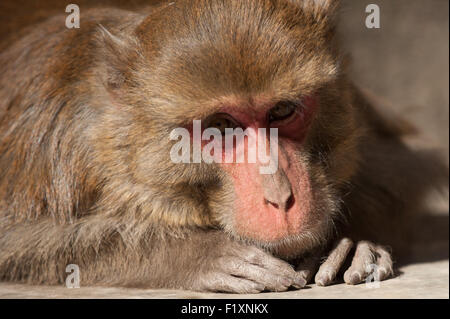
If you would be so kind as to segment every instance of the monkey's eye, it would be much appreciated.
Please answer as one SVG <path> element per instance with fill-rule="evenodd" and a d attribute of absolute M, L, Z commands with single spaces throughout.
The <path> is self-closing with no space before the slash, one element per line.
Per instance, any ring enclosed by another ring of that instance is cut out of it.
<path fill-rule="evenodd" d="M 216 128 L 220 131 L 222 135 L 225 135 L 225 129 L 227 128 L 231 128 L 233 129 L 237 127 L 237 123 L 227 114 L 223 113 L 218 113 L 220 114 L 216 114 L 209 118 L 206 122 L 205 128 Z"/>
<path fill-rule="evenodd" d="M 270 123 L 271 122 L 280 121 L 288 118 L 292 116 L 295 112 L 297 107 L 293 102 L 287 101 L 281 101 L 276 104 L 273 108 L 269 110 L 268 115 Z"/>

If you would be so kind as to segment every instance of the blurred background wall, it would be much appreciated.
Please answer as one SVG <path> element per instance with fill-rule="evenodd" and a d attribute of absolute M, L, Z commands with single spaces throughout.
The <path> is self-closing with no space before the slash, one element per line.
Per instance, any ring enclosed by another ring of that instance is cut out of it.
<path fill-rule="evenodd" d="M 425 135 L 444 149 L 448 160 L 449 138 L 449 0 L 343 0 L 342 5 L 340 25 L 340 33 L 345 49 L 353 55 L 352 77 L 358 85 L 367 88 L 384 99 L 385 103 L 397 113 L 401 113 L 419 127 Z M 379 4 L 381 21 L 379 29 L 366 29 L 365 24 L 366 14 L 365 9 L 369 3 Z"/>

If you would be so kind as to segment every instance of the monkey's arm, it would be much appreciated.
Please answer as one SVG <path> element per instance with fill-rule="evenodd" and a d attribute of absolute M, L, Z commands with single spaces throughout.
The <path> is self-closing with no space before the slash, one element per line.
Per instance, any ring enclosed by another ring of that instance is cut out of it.
<path fill-rule="evenodd" d="M 290 265 L 272 256 L 257 248 L 234 242 L 222 232 L 202 230 L 179 230 L 176 234 L 164 234 L 160 231 L 150 231 L 137 242 L 130 237 L 125 225 L 119 226 L 109 222 L 107 217 L 91 216 L 68 225 L 55 225 L 50 219 L 34 223 L 19 224 L 9 227 L 8 231 L 2 231 L 0 237 L 0 246 L 4 248 L 0 256 L 0 271 L 3 280 L 11 280 L 35 283 L 57 284 L 64 282 L 66 276 L 65 269 L 68 264 L 76 264 L 80 268 L 80 285 L 113 285 L 138 286 L 152 288 L 178 288 L 207 291 L 219 291 L 235 293 L 256 293 L 264 290 L 279 291 L 287 290 L 289 286 L 303 287 L 306 283 L 302 276 L 296 273 Z"/>

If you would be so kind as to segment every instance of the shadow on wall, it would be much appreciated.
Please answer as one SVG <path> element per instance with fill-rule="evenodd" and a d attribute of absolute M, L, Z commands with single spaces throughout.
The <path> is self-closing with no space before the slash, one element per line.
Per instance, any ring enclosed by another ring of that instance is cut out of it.
<path fill-rule="evenodd" d="M 423 214 L 415 224 L 415 229 L 414 230 L 417 235 L 412 245 L 409 256 L 398 261 L 397 266 L 400 266 L 406 264 L 426 262 L 430 262 L 449 259 L 449 217 L 448 212 L 445 214 Z"/>

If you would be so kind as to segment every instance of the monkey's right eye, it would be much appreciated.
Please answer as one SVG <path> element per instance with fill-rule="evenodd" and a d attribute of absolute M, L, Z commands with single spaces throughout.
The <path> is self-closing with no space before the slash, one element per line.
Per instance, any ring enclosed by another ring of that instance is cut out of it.
<path fill-rule="evenodd" d="M 278 102 L 271 110 L 270 109 L 268 115 L 270 123 L 271 122 L 281 121 L 291 117 L 295 112 L 297 108 L 297 104 L 296 106 L 293 102 L 287 101 L 280 101 L 282 102 Z"/>
<path fill-rule="evenodd" d="M 205 128 L 216 128 L 220 131 L 222 135 L 225 135 L 225 130 L 226 128 L 230 128 L 234 129 L 238 126 L 236 122 L 228 114 L 222 113 L 218 113 L 220 114 L 216 114 L 208 119 L 205 124 Z"/>

